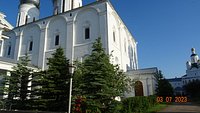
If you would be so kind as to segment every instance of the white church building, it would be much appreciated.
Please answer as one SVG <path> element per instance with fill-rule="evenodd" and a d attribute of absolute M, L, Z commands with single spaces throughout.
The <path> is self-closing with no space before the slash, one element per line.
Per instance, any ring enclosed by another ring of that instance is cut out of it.
<path fill-rule="evenodd" d="M 46 64 L 48 59 L 55 51 L 59 47 L 63 48 L 66 56 L 71 62 L 75 60 L 83 61 L 82 60 L 91 53 L 92 47 L 93 42 L 100 36 L 106 52 L 110 55 L 112 53 L 111 63 L 115 64 L 119 64 L 120 68 L 126 72 L 136 70 L 138 69 L 137 46 L 137 42 L 113 7 L 111 3 L 107 0 L 98 0 L 94 2 L 84 6 L 82 4 L 82 0 L 52 0 L 53 5 L 53 9 L 52 16 L 47 17 L 39 19 L 40 11 L 40 0 L 20 0 L 20 2 L 17 20 L 16 27 L 12 28 L 10 24 L 5 21 L 6 25 L 9 27 L 2 32 L 2 27 L 0 28 L 1 32 L 0 43 L 0 72 L 9 75 L 9 72 L 19 59 L 25 56 L 27 53 L 31 61 L 31 65 L 39 68 L 43 70 L 48 68 Z"/>
<path fill-rule="evenodd" d="M 186 65 L 187 69 L 186 71 L 186 75 L 182 77 L 183 86 L 184 85 L 188 83 L 198 79 L 199 81 L 200 79 L 200 60 L 198 54 L 196 54 L 195 48 L 192 48 L 191 51 L 192 53 L 190 57 L 192 59 L 189 61 L 187 61 Z"/>
<path fill-rule="evenodd" d="M 187 61 L 186 64 L 186 75 L 185 75 L 180 78 L 176 78 L 168 79 L 168 80 L 174 89 L 175 93 L 176 94 L 184 94 L 184 91 L 183 86 L 188 84 L 189 83 L 196 80 L 200 80 L 200 60 L 198 54 L 196 54 L 195 48 L 192 48 L 191 51 L 192 54 L 190 56 L 190 61 Z"/>

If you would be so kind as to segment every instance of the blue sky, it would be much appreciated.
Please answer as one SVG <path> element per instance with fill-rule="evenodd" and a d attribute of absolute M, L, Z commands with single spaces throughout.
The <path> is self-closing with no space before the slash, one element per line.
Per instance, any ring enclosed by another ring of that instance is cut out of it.
<path fill-rule="evenodd" d="M 200 53 L 200 0 L 110 0 L 118 13 L 122 19 L 134 36 L 138 43 L 138 50 L 139 68 L 158 67 L 163 73 L 166 78 L 177 77 L 184 75 L 186 68 L 185 64 L 190 58 L 190 48 L 195 47 L 197 53 Z M 18 8 L 19 0 L 0 0 L 0 11 L 7 15 L 6 19 L 13 25 L 15 26 Z M 41 0 L 41 18 L 48 16 L 52 14 L 52 7 L 51 0 Z M 88 4 L 97 0 L 84 0 L 84 4 Z"/>

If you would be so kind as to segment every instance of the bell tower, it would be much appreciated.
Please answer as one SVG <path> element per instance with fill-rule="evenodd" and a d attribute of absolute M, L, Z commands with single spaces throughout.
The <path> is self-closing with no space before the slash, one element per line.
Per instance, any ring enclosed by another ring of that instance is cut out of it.
<path fill-rule="evenodd" d="M 39 15 L 40 13 L 39 9 L 40 5 L 40 0 L 20 0 L 20 2 L 18 16 L 16 25 L 17 27 L 28 23 L 33 22 L 39 19 Z"/>
<path fill-rule="evenodd" d="M 68 11 L 82 6 L 82 0 L 52 0 L 54 9 L 53 12 L 54 15 Z"/>

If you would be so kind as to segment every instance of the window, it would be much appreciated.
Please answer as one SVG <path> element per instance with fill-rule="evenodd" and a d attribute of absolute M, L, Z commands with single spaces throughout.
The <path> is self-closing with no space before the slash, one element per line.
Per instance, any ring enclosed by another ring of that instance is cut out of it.
<path fill-rule="evenodd" d="M 33 19 L 33 22 L 35 22 L 36 18 L 35 20 L 35 16 Z"/>
<path fill-rule="evenodd" d="M 115 42 L 116 41 L 115 32 L 113 30 L 113 41 Z"/>
<path fill-rule="evenodd" d="M 85 39 L 89 39 L 90 37 L 90 29 L 89 28 L 85 28 Z"/>
<path fill-rule="evenodd" d="M 59 35 L 56 35 L 55 40 L 55 46 L 59 45 Z"/>
<path fill-rule="evenodd" d="M 71 3 L 71 9 L 74 9 L 74 0 L 71 1 L 72 5 Z"/>
<path fill-rule="evenodd" d="M 25 22 L 26 25 L 28 22 L 28 15 L 26 15 Z"/>
<path fill-rule="evenodd" d="M 62 12 L 65 12 L 65 0 L 63 0 Z"/>
<path fill-rule="evenodd" d="M 29 51 L 32 51 L 33 45 L 33 41 L 30 41 L 29 46 Z"/>
<path fill-rule="evenodd" d="M 21 15 L 19 13 L 19 16 L 17 26 L 19 26 L 20 22 Z"/>
<path fill-rule="evenodd" d="M 11 50 L 11 45 L 8 46 L 8 51 L 7 55 L 10 56 Z"/>

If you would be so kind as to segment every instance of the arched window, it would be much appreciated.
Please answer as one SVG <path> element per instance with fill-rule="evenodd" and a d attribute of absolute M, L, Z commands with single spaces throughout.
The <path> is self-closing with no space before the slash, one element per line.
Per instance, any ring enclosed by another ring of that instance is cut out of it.
<path fill-rule="evenodd" d="M 115 31 L 113 31 L 113 40 L 115 43 L 116 40 Z"/>
<path fill-rule="evenodd" d="M 59 35 L 56 35 L 55 38 L 55 46 L 58 46 L 59 44 Z"/>
<path fill-rule="evenodd" d="M 33 47 L 33 43 L 32 39 L 29 43 L 29 51 L 32 51 Z"/>
<path fill-rule="evenodd" d="M 29 39 L 27 42 L 27 53 L 28 53 L 32 52 L 33 48 L 33 37 L 31 35 Z"/>
<path fill-rule="evenodd" d="M 124 40 L 124 50 L 126 53 L 127 49 L 127 43 L 125 38 Z"/>
<path fill-rule="evenodd" d="M 11 44 L 10 41 L 7 47 L 7 56 L 10 56 L 11 54 Z"/>
<path fill-rule="evenodd" d="M 63 0 L 62 12 L 65 12 L 65 0 Z"/>
<path fill-rule="evenodd" d="M 18 20 L 17 26 L 19 26 L 20 22 L 21 15 L 19 13 Z"/>
<path fill-rule="evenodd" d="M 25 24 L 29 23 L 28 22 L 28 15 L 26 15 L 25 20 Z"/>
<path fill-rule="evenodd" d="M 85 29 L 85 39 L 90 39 L 90 29 L 91 28 L 87 27 Z"/>
<path fill-rule="evenodd" d="M 83 24 L 83 38 L 86 40 L 91 38 L 90 35 L 91 35 L 90 31 L 91 32 L 90 22 L 89 21 L 85 21 Z"/>

